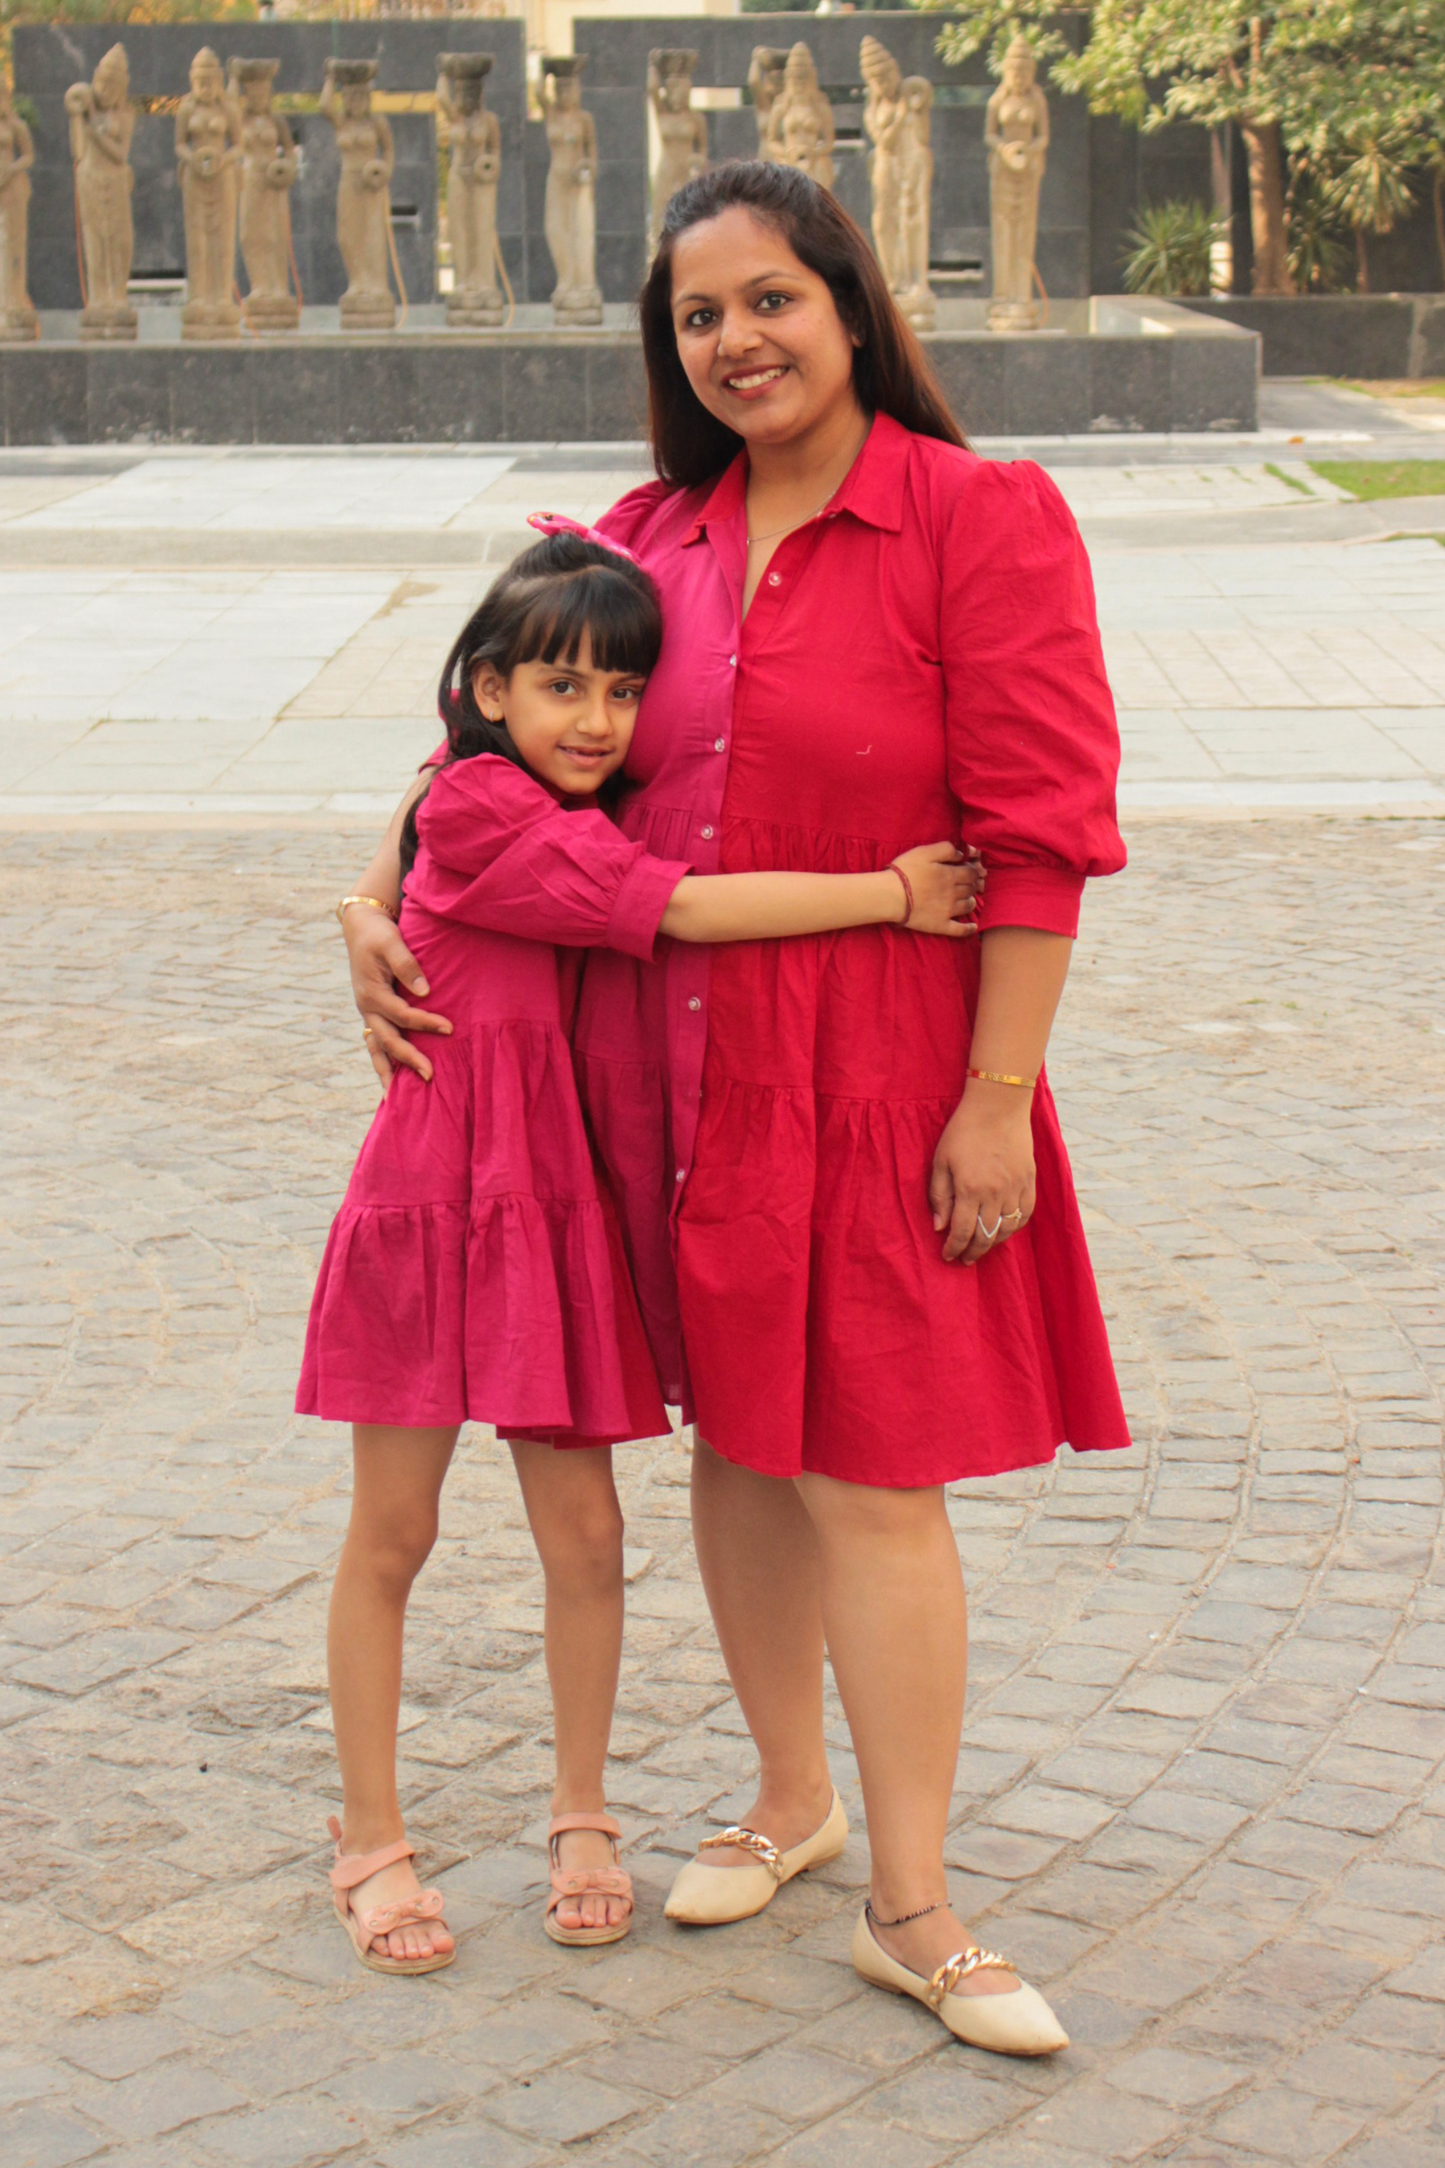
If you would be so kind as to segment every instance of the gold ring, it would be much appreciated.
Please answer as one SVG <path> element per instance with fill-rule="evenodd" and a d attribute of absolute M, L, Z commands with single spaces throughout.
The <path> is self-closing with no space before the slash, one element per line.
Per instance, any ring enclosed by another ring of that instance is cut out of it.
<path fill-rule="evenodd" d="M 371 1027 L 364 1027 L 362 1036 L 364 1040 L 369 1040 L 373 1035 L 373 1031 Z"/>
<path fill-rule="evenodd" d="M 1012 1222 L 1021 1222 L 1024 1216 L 1020 1207 L 1009 1213 L 1002 1215 L 1000 1224 L 1008 1224 Z"/>

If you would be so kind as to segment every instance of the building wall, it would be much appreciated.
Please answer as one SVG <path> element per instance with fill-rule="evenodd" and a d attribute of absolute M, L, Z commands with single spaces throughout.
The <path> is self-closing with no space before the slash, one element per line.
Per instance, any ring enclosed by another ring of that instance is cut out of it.
<path fill-rule="evenodd" d="M 383 18 L 370 21 L 18 26 L 13 33 L 16 89 L 33 99 L 38 118 L 30 223 L 31 294 L 38 308 L 79 308 L 73 178 L 63 94 L 72 83 L 90 78 L 101 55 L 119 40 L 129 56 L 132 98 L 178 98 L 186 92 L 191 59 L 209 43 L 225 65 L 231 56 L 280 58 L 276 94 L 318 94 L 327 57 L 377 59 L 381 65 L 376 87 L 380 93 L 433 93 L 440 51 L 490 51 L 495 55 L 486 95 L 501 124 L 503 163 L 499 199 L 499 236 L 509 276 L 520 295 L 533 269 L 529 259 L 545 253 L 539 222 L 529 230 L 524 213 L 525 54 L 523 25 L 513 20 Z M 345 274 L 335 236 L 335 203 L 339 164 L 333 128 L 319 113 L 286 115 L 303 157 L 291 201 L 293 237 L 302 290 L 308 303 L 335 303 L 345 286 Z M 392 186 L 393 236 L 406 292 L 414 303 L 436 298 L 437 166 L 435 121 L 429 112 L 388 114 L 398 158 Z M 184 259 L 181 201 L 175 166 L 173 113 L 139 113 L 132 146 L 135 277 L 183 275 Z"/>
<path fill-rule="evenodd" d="M 859 53 L 863 37 L 871 34 L 891 52 L 905 75 L 923 75 L 934 84 L 932 252 L 936 263 L 977 263 L 983 273 L 979 286 L 939 290 L 986 292 L 991 276 L 987 167 L 983 141 L 984 109 L 995 85 L 981 54 L 961 67 L 946 66 L 935 49 L 948 16 L 882 11 L 821 17 L 790 13 L 694 18 L 684 24 L 646 17 L 575 18 L 573 49 L 588 56 L 582 97 L 597 119 L 599 142 L 599 237 L 607 235 L 605 297 L 620 300 L 634 293 L 643 268 L 647 215 L 645 83 L 648 51 L 656 45 L 686 45 L 700 54 L 694 80 L 699 89 L 742 89 L 755 47 L 807 43 L 833 106 L 838 139 L 836 193 L 866 231 L 870 209 Z M 1047 291 L 1062 298 L 1090 292 L 1090 129 L 1084 102 L 1049 93 L 1052 143 L 1041 196 L 1037 266 Z M 757 155 L 756 118 L 751 106 L 708 113 L 711 157 Z"/>

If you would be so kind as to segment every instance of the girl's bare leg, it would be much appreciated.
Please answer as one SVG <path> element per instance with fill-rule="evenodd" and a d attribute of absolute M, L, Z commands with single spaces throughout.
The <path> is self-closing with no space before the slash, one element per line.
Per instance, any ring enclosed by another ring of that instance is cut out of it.
<path fill-rule="evenodd" d="M 872 1861 L 871 1899 L 878 1918 L 893 1921 L 947 1896 L 942 1853 L 959 1748 L 967 1665 L 967 1616 L 961 1568 L 941 1489 L 889 1490 L 809 1474 L 796 1479 L 796 1490 L 816 1532 L 821 1563 L 822 1609 L 828 1648 L 859 1763 Z M 972 1938 L 947 1906 L 897 1930 L 876 1929 L 879 1941 L 900 1963 L 926 1976 Z M 964 1994 L 1012 1991 L 1009 1974 L 987 1969 L 969 1976 L 958 1990 Z"/>
<path fill-rule="evenodd" d="M 613 1478 L 611 1450 L 604 1447 L 557 1449 L 548 1444 L 510 1440 L 510 1446 L 545 1577 L 545 1655 L 552 1695 L 557 1768 L 552 1814 L 601 1811 L 605 1808 L 604 1771 L 620 1669 L 624 1612 L 623 1521 Z M 555 1917 L 562 1928 L 619 1924 L 627 1909 L 618 1899 L 592 1893 L 561 1905 Z M 573 1831 L 559 1839 L 559 1864 L 573 1872 L 614 1863 L 609 1839 L 599 1832 Z"/>
<path fill-rule="evenodd" d="M 741 1820 L 786 1851 L 814 1833 L 827 1816 L 832 1794 L 823 1729 L 823 1626 L 819 1548 L 812 1521 L 791 1481 L 766 1477 L 723 1459 L 698 1437 L 691 1466 L 693 1535 L 702 1578 L 730 1678 L 762 1764 L 757 1799 Z M 745 1853 L 717 1849 L 707 1859 L 718 1865 L 749 1863 Z"/>
<path fill-rule="evenodd" d="M 349 1524 L 334 1583 L 329 1614 L 328 1657 L 332 1713 L 343 1787 L 343 1851 L 362 1854 L 396 1841 L 405 1834 L 396 1785 L 396 1735 L 401 1685 L 404 1618 L 411 1588 L 436 1539 L 439 1496 L 458 1433 L 456 1428 L 412 1428 L 354 1425 L 354 1493 Z M 369 1878 L 351 1893 L 354 1906 L 364 1911 L 414 1893 L 419 1886 L 411 1861 L 402 1861 Z M 453 1947 L 452 1937 L 440 1925 L 423 1923 L 399 1929 L 387 1937 L 387 1953 L 396 1958 L 442 1954 Z"/>

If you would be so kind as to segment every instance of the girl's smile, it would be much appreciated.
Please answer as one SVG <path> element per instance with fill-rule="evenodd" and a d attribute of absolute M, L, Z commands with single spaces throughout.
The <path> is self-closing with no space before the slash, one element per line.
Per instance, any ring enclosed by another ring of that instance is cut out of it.
<path fill-rule="evenodd" d="M 590 638 L 584 630 L 575 657 L 548 661 L 534 660 L 519 664 L 504 681 L 490 664 L 479 664 L 474 675 L 474 692 L 482 712 L 491 719 L 505 721 L 507 732 L 528 769 L 540 780 L 566 795 L 593 795 L 622 764 L 629 749 L 645 679 L 636 675 L 598 670 L 593 663 Z"/>

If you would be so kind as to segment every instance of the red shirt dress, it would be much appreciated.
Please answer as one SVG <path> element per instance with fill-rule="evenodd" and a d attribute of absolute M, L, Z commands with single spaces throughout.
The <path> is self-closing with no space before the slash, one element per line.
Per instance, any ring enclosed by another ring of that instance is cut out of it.
<path fill-rule="evenodd" d="M 964 1088 L 980 950 L 886 926 L 719 949 L 668 943 L 660 963 L 600 952 L 588 958 L 574 1040 L 579 1082 L 618 1203 L 644 1317 L 665 1387 L 724 1457 L 776 1478 L 811 1470 L 858 1483 L 910 1488 L 1042 1462 L 1066 1439 L 1077 1451 L 1125 1447 L 1129 1440 L 1062 1138 L 1046 1082 L 1033 1095 L 1038 1200 L 1032 1222 L 973 1268 L 943 1263 L 926 1196 L 932 1152 Z M 713 485 L 681 492 L 655 482 L 627 495 L 600 524 L 639 556 L 660 587 L 666 636 L 639 713 L 619 825 L 661 857 L 709 870 L 872 871 L 911 845 L 961 837 L 980 846 L 990 876 L 981 922 L 1075 933 L 1083 879 L 1124 865 L 1113 802 L 1119 748 L 1085 551 L 1059 491 L 1037 466 L 986 462 L 880 417 L 827 513 L 780 543 L 743 621 L 745 455 Z"/>
<path fill-rule="evenodd" d="M 605 1180 L 598 1181 L 571 1067 L 567 951 L 599 943 L 646 966 L 654 955 L 662 913 L 688 864 L 660 862 L 598 810 L 565 810 L 542 784 L 504 758 L 485 755 L 441 768 L 418 810 L 419 853 L 407 880 L 399 927 L 453 1033 L 426 1040 L 433 1082 L 399 1069 L 372 1122 L 325 1250 L 310 1315 L 296 1411 L 335 1420 L 407 1427 L 489 1422 L 505 1433 L 579 1446 L 667 1433 L 668 1425 Z"/>

